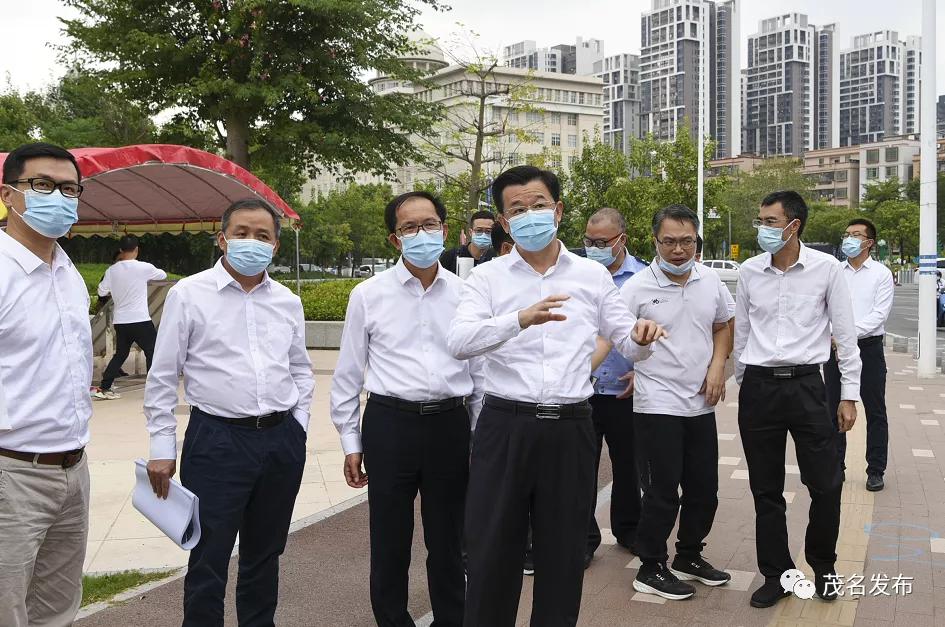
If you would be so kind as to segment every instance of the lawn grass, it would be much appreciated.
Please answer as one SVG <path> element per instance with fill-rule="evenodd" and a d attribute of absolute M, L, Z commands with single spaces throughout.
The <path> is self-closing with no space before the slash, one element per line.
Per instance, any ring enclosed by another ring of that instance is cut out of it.
<path fill-rule="evenodd" d="M 140 571 L 132 570 L 104 575 L 83 576 L 83 589 L 82 606 L 109 600 L 120 593 L 143 584 L 165 578 L 176 570 L 172 569 L 145 573 Z"/>

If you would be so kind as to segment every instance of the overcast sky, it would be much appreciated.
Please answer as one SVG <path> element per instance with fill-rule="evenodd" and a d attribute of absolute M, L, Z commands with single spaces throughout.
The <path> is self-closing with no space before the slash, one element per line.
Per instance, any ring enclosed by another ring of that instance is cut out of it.
<path fill-rule="evenodd" d="M 651 6 L 651 0 L 451 0 L 452 10 L 448 12 L 425 11 L 421 23 L 432 36 L 446 39 L 457 30 L 456 23 L 460 22 L 480 34 L 481 47 L 498 50 L 504 45 L 527 39 L 535 40 L 540 47 L 572 42 L 578 36 L 605 40 L 605 54 L 638 53 L 640 42 L 640 13 Z M 0 20 L 0 78 L 5 84 L 7 76 L 17 89 L 39 88 L 57 79 L 64 71 L 50 45 L 63 41 L 57 16 L 70 16 L 60 0 L 30 0 L 7 8 Z M 921 35 L 921 0 L 791 0 L 775 2 L 768 0 L 741 0 L 741 40 L 758 31 L 758 20 L 789 12 L 805 12 L 815 25 L 837 22 L 841 48 L 849 47 L 851 36 L 888 28 L 898 30 L 901 36 Z M 939 38 L 937 54 L 937 93 L 945 93 L 945 38 Z M 945 2 L 938 0 L 937 33 L 945 33 Z M 747 46 L 743 44 L 743 56 L 747 54 Z"/>

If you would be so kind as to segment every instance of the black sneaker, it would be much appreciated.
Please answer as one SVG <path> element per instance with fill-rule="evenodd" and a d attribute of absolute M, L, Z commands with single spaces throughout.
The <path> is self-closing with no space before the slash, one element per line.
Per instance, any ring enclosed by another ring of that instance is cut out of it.
<path fill-rule="evenodd" d="M 726 572 L 716 569 L 701 557 L 691 558 L 686 558 L 678 556 L 674 559 L 670 571 L 679 579 L 685 581 L 695 580 L 709 586 L 717 586 L 727 584 L 731 579 L 731 575 Z"/>
<path fill-rule="evenodd" d="M 870 474 L 867 478 L 866 485 L 866 489 L 872 492 L 879 491 L 883 490 L 884 486 L 884 479 L 882 475 L 876 474 Z"/>
<path fill-rule="evenodd" d="M 526 554 L 523 567 L 523 574 L 529 576 L 533 576 L 535 572 L 533 559 L 531 551 L 528 551 Z"/>
<path fill-rule="evenodd" d="M 774 606 L 782 599 L 791 595 L 791 592 L 785 592 L 781 586 L 779 578 L 766 578 L 766 582 L 751 595 L 750 606 L 757 608 L 766 608 Z"/>
<path fill-rule="evenodd" d="M 638 592 L 657 595 L 663 598 L 673 600 L 683 600 L 692 597 L 695 592 L 695 588 L 689 584 L 682 582 L 666 567 L 665 563 L 660 563 L 655 566 L 642 565 L 633 583 L 633 588 Z"/>
<path fill-rule="evenodd" d="M 842 590 L 843 586 L 842 581 L 837 576 L 834 570 L 823 573 L 815 573 L 815 588 L 817 596 L 826 601 L 835 601 L 838 596 L 838 590 Z"/>

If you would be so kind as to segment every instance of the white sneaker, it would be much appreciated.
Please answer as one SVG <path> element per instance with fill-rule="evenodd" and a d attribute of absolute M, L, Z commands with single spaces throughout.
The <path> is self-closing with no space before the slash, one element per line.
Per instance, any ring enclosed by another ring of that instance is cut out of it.
<path fill-rule="evenodd" d="M 93 398 L 100 400 L 116 400 L 121 398 L 121 395 L 111 390 L 99 390 L 92 394 Z"/>

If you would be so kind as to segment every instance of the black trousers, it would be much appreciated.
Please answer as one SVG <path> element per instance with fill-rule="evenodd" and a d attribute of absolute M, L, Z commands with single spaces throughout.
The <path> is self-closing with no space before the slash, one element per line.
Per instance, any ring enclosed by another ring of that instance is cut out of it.
<path fill-rule="evenodd" d="M 744 375 L 739 394 L 739 428 L 748 466 L 750 486 L 754 499 L 756 515 L 756 549 L 760 573 L 767 578 L 779 578 L 784 571 L 795 567 L 789 548 L 786 521 L 786 504 L 784 498 L 786 436 L 789 432 L 793 439 L 802 481 L 807 488 L 811 498 L 805 542 L 805 557 L 816 573 L 826 572 L 834 567 L 840 519 L 840 500 L 842 485 L 834 434 L 836 427 L 828 420 L 823 379 L 817 373 L 790 379 L 775 379 L 749 370 Z"/>
<path fill-rule="evenodd" d="M 531 625 L 535 627 L 573 626 L 577 622 L 581 601 L 588 522 L 593 502 L 595 439 L 591 418 L 565 419 L 541 419 L 518 414 L 486 404 L 481 412 L 474 437 L 466 513 L 465 536 L 469 556 L 465 619 L 465 627 L 507 627 L 515 625 L 522 584 L 522 572 L 529 519 L 533 530 L 533 555 L 536 570 Z"/>
<path fill-rule="evenodd" d="M 182 453 L 180 478 L 183 484 L 198 496 L 202 539 L 191 552 L 184 587 L 184 627 L 223 627 L 224 599 L 230 558 L 238 532 L 240 539 L 236 605 L 239 627 L 269 627 L 273 626 L 278 597 L 279 557 L 285 548 L 292 511 L 301 482 L 305 457 L 305 430 L 291 415 L 273 428 L 258 430 L 224 423 L 194 408 L 186 431 Z"/>
<path fill-rule="evenodd" d="M 610 521 L 612 533 L 623 546 L 629 546 L 634 543 L 641 514 L 641 501 L 639 475 L 636 462 L 632 398 L 619 400 L 613 395 L 598 394 L 591 397 L 590 402 L 593 408 L 593 420 L 596 442 L 595 480 L 599 469 L 599 463 L 603 448 L 603 441 L 606 440 L 613 471 L 613 477 L 610 507 Z M 601 532 L 595 516 L 597 491 L 595 482 L 592 493 L 593 499 L 587 542 L 588 553 L 594 553 L 601 543 Z"/>
<path fill-rule="evenodd" d="M 888 439 L 888 424 L 885 398 L 887 369 L 884 354 L 882 336 L 875 338 L 865 338 L 858 343 L 862 365 L 860 396 L 865 409 L 867 433 L 866 451 L 867 473 L 883 475 L 887 465 Z M 845 468 L 846 434 L 837 428 L 837 410 L 840 400 L 840 374 L 835 354 L 831 351 L 831 357 L 824 367 L 824 371 L 829 419 L 834 430 L 837 448 L 842 467 Z"/>
<path fill-rule="evenodd" d="M 156 330 L 151 320 L 140 322 L 114 325 L 116 336 L 116 351 L 103 373 L 101 389 L 108 391 L 119 374 L 122 366 L 128 357 L 133 344 L 137 344 L 145 354 L 147 369 L 151 366 L 156 338 Z"/>
<path fill-rule="evenodd" d="M 419 491 L 425 545 L 428 553 L 426 564 L 429 593 L 436 627 L 462 625 L 465 584 L 461 551 L 462 530 L 469 458 L 470 424 L 466 408 L 462 406 L 443 413 L 423 415 L 395 410 L 369 400 L 364 411 L 362 433 L 365 468 L 369 475 L 368 491 L 371 558 L 370 595 L 375 620 L 380 627 L 412 627 L 414 623 L 407 610 L 408 594 L 408 579 L 414 527 L 414 502 Z"/>
<path fill-rule="evenodd" d="M 637 452 L 643 489 L 642 512 L 636 538 L 636 548 L 641 561 L 649 563 L 668 561 L 667 541 L 679 515 L 679 526 L 676 547 L 677 555 L 695 558 L 701 555 L 705 539 L 711 530 L 718 504 L 718 445 L 715 414 L 712 412 L 698 416 L 686 417 L 636 413 L 634 418 L 637 440 Z M 678 495 L 681 486 L 682 498 Z"/>

